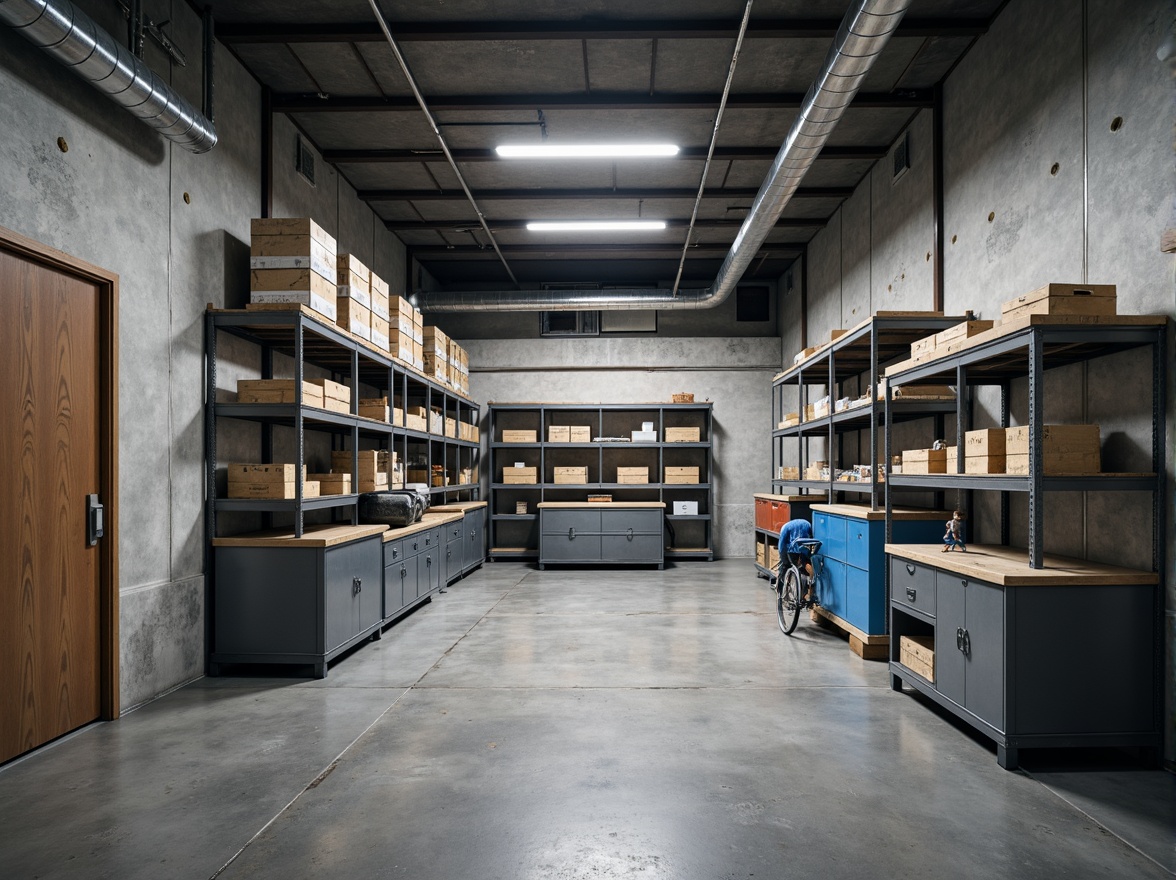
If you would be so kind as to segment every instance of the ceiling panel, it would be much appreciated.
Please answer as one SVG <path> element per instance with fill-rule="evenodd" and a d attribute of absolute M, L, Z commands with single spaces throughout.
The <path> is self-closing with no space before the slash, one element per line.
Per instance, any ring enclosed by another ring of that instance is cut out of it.
<path fill-rule="evenodd" d="M 261 83 L 276 92 L 310 92 L 315 90 L 315 85 L 302 66 L 298 58 L 286 44 L 252 44 L 238 47 L 237 54 L 241 61 Z"/>
<path fill-rule="evenodd" d="M 365 68 L 366 63 L 358 54 L 356 47 L 349 43 L 290 43 L 290 48 L 313 77 L 322 92 L 332 96 L 358 96 L 378 94 L 377 85 Z"/>
<path fill-rule="evenodd" d="M 653 40 L 601 40 L 585 40 L 589 75 L 588 91 L 640 93 L 650 93 L 650 81 L 653 56 Z M 573 51 L 573 45 L 568 45 L 564 51 Z"/>
<path fill-rule="evenodd" d="M 342 164 L 338 166 L 340 171 L 353 187 L 359 190 L 376 189 L 396 189 L 429 190 L 438 188 L 436 181 L 443 174 L 448 180 L 453 177 L 447 166 L 436 163 L 430 163 L 427 169 L 422 163 L 398 163 L 392 164 L 370 163 L 361 164 Z"/>
<path fill-rule="evenodd" d="M 421 113 L 368 113 L 342 112 L 338 113 L 293 113 L 292 117 L 322 150 L 343 149 L 379 149 L 384 148 L 417 149 L 434 151 L 439 149 L 438 141 Z"/>
<path fill-rule="evenodd" d="M 930 89 L 943 79 L 951 68 L 970 45 L 971 38 L 933 38 L 927 40 L 923 48 L 897 84 L 896 88 L 909 89 Z"/>
<path fill-rule="evenodd" d="M 585 90 L 583 57 L 578 41 L 509 41 L 405 43 L 401 49 L 424 94 L 453 94 L 466 95 L 520 93 L 577 93 Z"/>

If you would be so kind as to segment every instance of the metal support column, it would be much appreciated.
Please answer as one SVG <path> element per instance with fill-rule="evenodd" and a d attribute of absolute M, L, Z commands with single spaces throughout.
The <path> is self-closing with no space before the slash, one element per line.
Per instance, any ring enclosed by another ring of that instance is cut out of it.
<path fill-rule="evenodd" d="M 840 443 L 835 453 L 834 449 L 835 431 L 832 417 L 835 410 L 835 356 L 831 347 L 828 354 L 828 383 L 826 388 L 828 429 L 827 436 L 827 454 L 829 470 L 829 481 L 827 489 L 827 503 L 834 503 L 836 472 L 838 464 L 842 459 L 843 450 Z"/>
<path fill-rule="evenodd" d="M 878 441 L 877 432 L 879 408 L 875 386 L 879 380 L 878 359 L 878 333 L 876 329 L 870 335 L 870 368 L 868 390 L 871 398 L 869 406 L 872 415 L 869 429 L 871 480 L 870 509 L 878 510 L 878 493 L 879 483 L 878 460 Z M 861 389 L 859 384 L 859 394 Z"/>
<path fill-rule="evenodd" d="M 206 313 L 204 322 L 206 371 L 204 425 L 205 431 L 205 465 L 206 469 L 205 490 L 204 583 L 205 611 L 204 626 L 206 652 L 205 663 L 206 673 L 210 671 L 208 659 L 213 646 L 214 597 L 214 584 L 215 573 L 212 540 L 216 535 L 216 473 L 217 451 L 216 410 L 217 360 L 217 332 L 213 314 Z"/>
<path fill-rule="evenodd" d="M 1000 542 L 1002 546 L 1008 546 L 1010 538 L 1010 494 L 1003 490 L 1000 494 Z M 1002 429 L 1007 429 L 1010 425 L 1010 403 L 1011 385 L 1007 380 L 1000 384 L 1000 422 Z"/>
<path fill-rule="evenodd" d="M 1044 472 L 1043 439 L 1043 402 L 1044 368 L 1042 331 L 1035 327 L 1030 331 L 1029 342 L 1028 400 L 1029 406 L 1029 532 L 1028 536 L 1030 567 L 1037 570 L 1043 568 L 1044 516 L 1043 478 Z"/>
<path fill-rule="evenodd" d="M 305 447 L 303 402 L 304 361 L 304 330 L 307 319 L 305 315 L 299 314 L 294 325 L 294 393 L 295 402 L 294 429 L 296 440 L 296 467 L 300 467 L 305 459 Z M 296 485 L 295 492 L 296 507 L 294 519 L 294 527 L 295 537 L 302 538 L 304 529 L 304 475 L 296 469 L 295 478 Z"/>

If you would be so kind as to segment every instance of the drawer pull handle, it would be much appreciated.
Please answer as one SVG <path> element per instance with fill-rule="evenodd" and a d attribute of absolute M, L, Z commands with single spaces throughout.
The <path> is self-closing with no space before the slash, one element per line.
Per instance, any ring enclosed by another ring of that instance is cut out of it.
<path fill-rule="evenodd" d="M 963 652 L 966 656 L 970 656 L 970 634 L 968 630 L 964 630 L 963 635 Z"/>
<path fill-rule="evenodd" d="M 575 538 L 575 533 L 574 528 L 569 528 L 568 535 L 569 540 L 574 540 Z"/>
<path fill-rule="evenodd" d="M 968 580 L 966 579 L 961 579 L 961 585 L 965 587 L 969 586 L 968 585 Z"/>
<path fill-rule="evenodd" d="M 432 560 L 432 556 L 428 556 L 426 560 L 427 567 L 431 567 Z"/>
<path fill-rule="evenodd" d="M 908 600 L 912 602 L 916 601 L 916 590 L 914 589 L 907 588 L 906 593 Z"/>
<path fill-rule="evenodd" d="M 406 568 L 402 567 L 401 570 L 400 575 L 403 580 L 406 576 Z"/>
<path fill-rule="evenodd" d="M 958 627 L 956 633 L 956 644 L 957 650 L 964 652 L 964 631 L 962 627 Z"/>
<path fill-rule="evenodd" d="M 630 527 L 627 531 L 627 540 L 632 541 L 634 536 L 633 528 Z"/>
<path fill-rule="evenodd" d="M 353 594 L 359 594 L 362 590 L 362 580 L 358 577 L 353 577 Z"/>
<path fill-rule="evenodd" d="M 914 576 L 916 572 L 916 567 L 913 565 L 908 563 L 905 567 L 909 575 Z"/>
<path fill-rule="evenodd" d="M 396 559 L 399 553 L 399 552 L 398 548 L 394 548 L 393 547 L 392 552 L 393 559 Z"/>

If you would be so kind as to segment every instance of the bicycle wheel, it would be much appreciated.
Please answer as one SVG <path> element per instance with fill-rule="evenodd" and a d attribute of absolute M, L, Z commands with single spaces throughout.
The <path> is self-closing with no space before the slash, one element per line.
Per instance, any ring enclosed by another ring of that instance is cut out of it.
<path fill-rule="evenodd" d="M 800 584 L 799 572 L 793 565 L 786 570 L 777 590 L 777 604 L 778 620 L 781 631 L 789 636 L 795 629 L 799 618 L 800 602 L 799 588 Z"/>

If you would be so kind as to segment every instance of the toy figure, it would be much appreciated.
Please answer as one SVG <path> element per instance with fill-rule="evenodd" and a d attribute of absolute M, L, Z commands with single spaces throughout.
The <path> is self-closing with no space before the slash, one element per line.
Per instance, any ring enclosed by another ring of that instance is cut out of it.
<path fill-rule="evenodd" d="M 943 539 L 944 545 L 941 552 L 947 552 L 958 546 L 964 552 L 968 552 L 963 537 L 963 525 L 964 513 L 958 509 L 953 511 L 953 515 L 952 519 L 946 522 L 946 531 Z"/>

